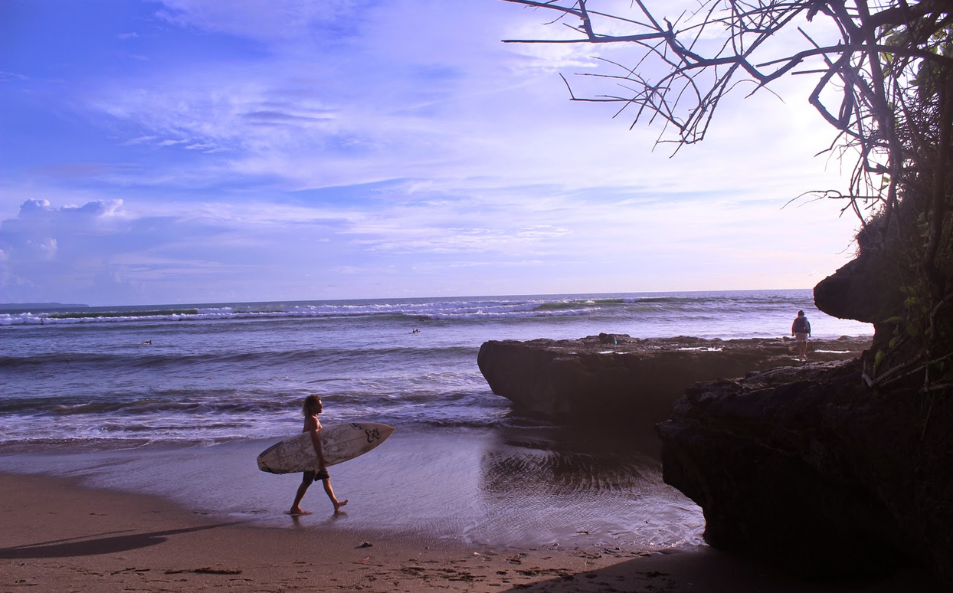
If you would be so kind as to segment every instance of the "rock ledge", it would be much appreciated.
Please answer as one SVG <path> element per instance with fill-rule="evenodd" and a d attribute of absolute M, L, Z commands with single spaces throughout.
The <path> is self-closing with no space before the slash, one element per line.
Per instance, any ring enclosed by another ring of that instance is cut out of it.
<path fill-rule="evenodd" d="M 780 338 L 724 340 L 687 337 L 639 339 L 623 335 L 601 334 L 576 340 L 488 341 L 482 345 L 478 358 L 479 367 L 494 393 L 510 399 L 518 409 L 550 418 L 566 420 L 603 420 L 610 418 L 638 419 L 648 425 L 667 419 L 670 406 L 695 382 L 744 376 L 748 372 L 799 364 L 794 353 L 794 341 Z M 809 357 L 813 361 L 831 361 L 855 358 L 870 344 L 869 338 L 844 338 L 834 340 L 811 340 Z"/>

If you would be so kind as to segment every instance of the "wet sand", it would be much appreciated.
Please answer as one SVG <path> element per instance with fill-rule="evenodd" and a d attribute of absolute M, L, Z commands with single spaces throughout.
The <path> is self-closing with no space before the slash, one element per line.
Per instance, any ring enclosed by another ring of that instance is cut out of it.
<path fill-rule="evenodd" d="M 628 441 L 624 431 L 593 433 L 552 427 L 500 428 L 494 429 L 402 427 L 374 452 L 329 469 L 337 496 L 350 499 L 346 517 L 330 518 L 330 504 L 318 484 L 310 489 L 301 506 L 316 513 L 302 520 L 302 526 L 330 531 L 370 530 L 391 535 L 446 540 L 465 544 L 523 548 L 536 546 L 589 547 L 633 546 L 642 549 L 666 549 L 687 544 L 700 544 L 703 521 L 700 509 L 674 489 L 662 483 L 659 462 Z M 225 521 L 249 521 L 264 527 L 291 528 L 286 512 L 300 480 L 300 474 L 276 476 L 258 471 L 254 458 L 274 441 L 241 440 L 212 446 L 151 446 L 134 449 L 75 451 L 59 446 L 47 451 L 8 452 L 0 457 L 0 472 L 29 473 L 80 478 L 85 486 L 161 496 L 191 510 Z"/>
<path fill-rule="evenodd" d="M 464 545 L 446 540 L 386 536 L 358 530 L 339 531 L 309 528 L 285 529 L 256 526 L 246 521 L 224 521 L 190 511 L 158 497 L 84 488 L 74 479 L 0 474 L 0 591 L 184 591 L 207 590 L 252 591 L 502 591 L 571 592 L 658 591 L 791 593 L 929 591 L 929 583 L 913 572 L 875 583 L 806 583 L 791 580 L 703 547 L 661 553 L 620 547 L 581 549 L 538 547 L 519 549 Z"/>
<path fill-rule="evenodd" d="M 303 505 L 315 514 L 296 519 L 284 514 L 298 476 L 269 476 L 247 462 L 264 443 L 240 443 L 219 447 L 121 451 L 8 453 L 0 461 L 0 576 L 0 591 L 338 591 L 642 591 L 794 593 L 932 591 L 929 579 L 921 572 L 912 571 L 873 583 L 822 583 L 798 581 L 712 550 L 699 542 L 698 508 L 657 480 L 650 461 L 640 454 L 613 456 L 618 440 L 581 444 L 547 431 L 462 432 L 407 435 L 372 454 L 331 469 L 338 493 L 351 499 L 345 514 L 334 517 L 320 487 L 312 487 Z M 428 451 L 442 442 L 440 458 L 411 457 L 411 451 Z"/>

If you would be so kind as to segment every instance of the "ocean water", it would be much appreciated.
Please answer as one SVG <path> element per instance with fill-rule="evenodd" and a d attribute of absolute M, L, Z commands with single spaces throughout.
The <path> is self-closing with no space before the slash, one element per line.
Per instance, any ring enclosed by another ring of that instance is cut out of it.
<path fill-rule="evenodd" d="M 872 335 L 870 325 L 830 318 L 813 308 L 811 290 L 419 299 L 277 303 L 233 303 L 144 307 L 109 307 L 32 311 L 0 310 L 0 471 L 75 476 L 91 486 L 163 495 L 197 511 L 273 526 L 301 527 L 285 515 L 300 477 L 258 472 L 254 457 L 268 446 L 301 430 L 300 402 L 305 394 L 320 393 L 325 404 L 323 424 L 368 420 L 395 425 L 397 432 L 373 452 L 331 469 L 335 491 L 351 501 L 344 516 L 332 517 L 320 486 L 311 489 L 303 506 L 316 512 L 300 523 L 328 529 L 360 529 L 497 546 L 625 546 L 653 549 L 700 545 L 704 521 L 700 508 L 662 481 L 654 436 L 616 426 L 588 427 L 561 426 L 514 411 L 506 399 L 493 395 L 475 363 L 481 343 L 495 339 L 576 338 L 607 332 L 642 338 L 687 335 L 710 338 L 773 337 L 787 335 L 797 310 L 806 310 L 816 337 Z"/>
<path fill-rule="evenodd" d="M 796 310 L 805 309 L 817 338 L 872 334 L 871 325 L 827 317 L 814 308 L 810 290 L 470 298 L 406 299 L 362 301 L 204 304 L 196 305 L 79 308 L 44 311 L 0 311 L 0 450 L 35 446 L 118 447 L 157 443 L 209 444 L 239 439 L 271 438 L 299 431 L 298 402 L 308 393 L 319 393 L 325 402 L 325 424 L 371 418 L 394 425 L 490 427 L 524 422 L 511 412 L 508 400 L 492 395 L 475 363 L 480 344 L 492 339 L 577 338 L 602 332 L 622 333 L 641 338 L 686 335 L 715 338 L 788 336 Z"/>

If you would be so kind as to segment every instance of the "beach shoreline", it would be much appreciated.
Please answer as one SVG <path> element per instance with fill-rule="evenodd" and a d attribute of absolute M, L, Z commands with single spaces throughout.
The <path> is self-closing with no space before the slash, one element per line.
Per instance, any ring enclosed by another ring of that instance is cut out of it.
<path fill-rule="evenodd" d="M 4 527 L 0 532 L 0 593 L 35 586 L 44 591 L 94 591 L 293 590 L 326 591 L 657 591 L 758 591 L 768 593 L 851 591 L 873 593 L 908 590 L 931 591 L 932 583 L 925 571 L 908 571 L 877 582 L 857 583 L 802 582 L 700 545 L 657 551 L 622 546 L 606 547 L 574 546 L 490 547 L 444 538 L 411 537 L 357 529 L 326 529 L 320 521 L 287 519 L 298 528 L 265 527 L 246 520 L 230 520 L 189 509 L 161 497 L 85 487 L 78 478 L 0 473 L 0 513 Z"/>
<path fill-rule="evenodd" d="M 662 481 L 659 460 L 636 449 L 631 438 L 615 430 L 587 432 L 578 428 L 552 426 L 476 428 L 438 428 L 403 425 L 373 453 L 329 469 L 338 497 L 350 499 L 346 514 L 334 520 L 325 511 L 331 507 L 319 484 L 310 488 L 301 506 L 316 513 L 301 522 L 330 531 L 367 530 L 404 537 L 450 540 L 472 545 L 521 548 L 550 545 L 596 547 L 632 546 L 659 551 L 684 544 L 701 545 L 702 516 L 697 506 Z M 255 456 L 281 438 L 265 440 L 239 440 L 204 446 L 156 444 L 126 449 L 105 449 L 62 444 L 31 451 L 5 451 L 0 460 L 0 473 L 40 474 L 79 479 L 84 487 L 158 496 L 223 521 L 247 521 L 263 527 L 290 528 L 286 513 L 301 479 L 299 474 L 276 475 L 259 471 Z"/>

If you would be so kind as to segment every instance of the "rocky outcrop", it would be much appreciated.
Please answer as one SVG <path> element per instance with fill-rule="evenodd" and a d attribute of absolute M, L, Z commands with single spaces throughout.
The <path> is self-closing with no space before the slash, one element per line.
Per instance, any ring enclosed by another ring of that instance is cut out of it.
<path fill-rule="evenodd" d="M 893 384 L 890 391 L 871 391 L 861 380 L 858 357 L 870 340 L 845 338 L 831 341 L 812 341 L 811 364 L 798 364 L 790 340 L 705 340 L 693 338 L 639 339 L 604 334 L 578 340 L 490 341 L 481 346 L 478 363 L 493 392 L 511 399 L 517 408 L 554 418 L 587 421 L 625 420 L 640 427 L 659 421 L 664 479 L 701 505 L 706 517 L 706 538 L 713 546 L 783 565 L 800 576 L 872 575 L 911 561 L 929 567 L 953 590 L 953 429 L 953 398 L 919 393 L 915 385 Z"/>
<path fill-rule="evenodd" d="M 629 421 L 636 420 L 652 425 L 665 419 L 673 402 L 683 395 L 687 387 L 695 382 L 741 376 L 750 371 L 797 364 L 793 341 L 784 339 L 711 340 L 686 337 L 659 339 L 637 339 L 624 335 L 603 334 L 577 340 L 490 341 L 483 344 L 478 357 L 479 367 L 494 393 L 509 398 L 519 409 L 551 418 L 604 421 L 608 418 L 623 418 Z M 840 360 L 855 357 L 869 345 L 869 340 L 860 338 L 842 338 L 838 340 L 811 342 L 811 360 Z"/>
<path fill-rule="evenodd" d="M 877 324 L 903 311 L 904 296 L 900 289 L 904 283 L 898 271 L 902 267 L 896 262 L 887 260 L 880 250 L 870 248 L 865 250 L 857 257 L 820 282 L 814 289 L 815 304 L 822 311 L 832 316 Z"/>
<path fill-rule="evenodd" d="M 770 370 L 734 380 L 725 380 L 692 387 L 674 406 L 671 419 L 659 425 L 665 481 L 681 490 L 703 508 L 706 519 L 706 539 L 715 546 L 785 565 L 800 575 L 868 574 L 881 572 L 911 560 L 932 568 L 953 591 L 953 430 L 953 399 L 917 393 L 913 386 L 875 394 L 860 379 L 859 361 Z"/>
<path fill-rule="evenodd" d="M 659 425 L 665 481 L 681 490 L 703 508 L 706 518 L 706 538 L 712 545 L 782 564 L 803 575 L 867 574 L 885 571 L 910 560 L 933 569 L 945 587 L 953 592 L 953 429 L 953 397 L 949 391 L 924 392 L 921 373 L 873 390 L 862 380 L 862 359 L 847 363 L 772 370 L 691 387 L 673 407 L 671 419 Z M 910 268 L 898 262 L 899 245 L 888 241 L 886 247 L 866 235 L 876 229 L 859 234 L 860 255 L 815 287 L 815 304 L 828 315 L 875 323 L 871 352 L 887 349 L 895 330 L 884 321 L 904 312 L 904 275 Z"/>

